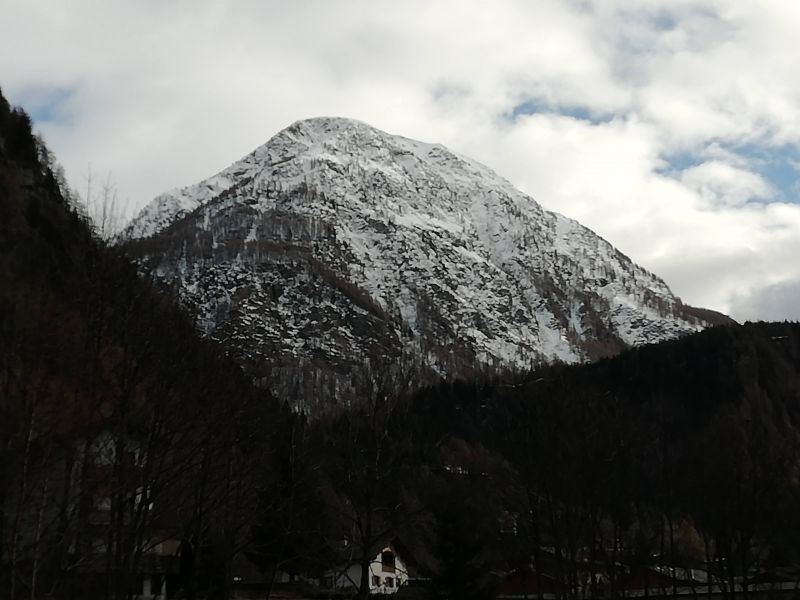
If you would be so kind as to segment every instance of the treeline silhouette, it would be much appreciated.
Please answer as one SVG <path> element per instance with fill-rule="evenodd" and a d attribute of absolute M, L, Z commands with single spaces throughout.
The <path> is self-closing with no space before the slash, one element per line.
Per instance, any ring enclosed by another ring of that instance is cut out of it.
<path fill-rule="evenodd" d="M 410 414 L 419 421 L 409 426 L 427 429 L 432 438 L 456 440 L 470 449 L 479 448 L 507 464 L 513 474 L 513 502 L 504 508 L 516 519 L 515 542 L 503 545 L 505 551 L 522 542 L 519 568 L 554 576 L 551 588 L 564 597 L 580 597 L 586 562 L 597 566 L 605 575 L 606 594 L 621 595 L 635 570 L 650 566 L 671 575 L 673 588 L 678 586 L 682 569 L 694 567 L 710 573 L 709 584 L 731 595 L 746 593 L 751 582 L 798 562 L 800 488 L 798 484 L 798 419 L 800 415 L 800 325 L 787 323 L 762 323 L 714 328 L 673 342 L 644 347 L 586 366 L 551 366 L 514 381 L 500 380 L 483 384 L 447 384 L 419 392 Z M 669 592 L 654 584 L 650 593 Z"/>
<path fill-rule="evenodd" d="M 231 560 L 256 501 L 262 462 L 272 430 L 280 425 L 282 408 L 263 391 L 257 389 L 221 349 L 199 338 L 193 326 L 174 301 L 138 276 L 135 265 L 95 234 L 42 141 L 32 134 L 29 116 L 0 97 L 0 511 L 0 598 L 129 597 L 136 591 L 138 572 L 181 573 L 180 585 L 191 595 L 200 587 L 226 586 Z M 210 538 L 219 550 L 213 560 L 219 581 L 201 583 Z M 154 551 L 176 540 L 174 566 L 165 552 Z"/>

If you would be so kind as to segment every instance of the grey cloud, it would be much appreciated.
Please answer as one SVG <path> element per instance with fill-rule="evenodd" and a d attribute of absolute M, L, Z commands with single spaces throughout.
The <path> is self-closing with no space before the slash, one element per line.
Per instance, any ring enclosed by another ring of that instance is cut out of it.
<path fill-rule="evenodd" d="M 732 315 L 740 321 L 749 320 L 783 320 L 800 321 L 800 279 L 770 285 L 760 289 L 751 290 L 747 295 L 735 298 L 732 307 Z"/>

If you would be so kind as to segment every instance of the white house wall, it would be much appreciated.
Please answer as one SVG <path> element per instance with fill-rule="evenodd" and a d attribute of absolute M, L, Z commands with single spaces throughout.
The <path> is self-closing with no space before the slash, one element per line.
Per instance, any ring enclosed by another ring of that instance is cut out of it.
<path fill-rule="evenodd" d="M 381 557 L 383 550 L 377 554 L 370 564 L 370 571 L 368 580 L 370 588 L 370 593 L 377 594 L 388 594 L 395 593 L 408 579 L 408 571 L 406 565 L 393 549 L 395 556 L 395 565 L 394 572 L 384 571 L 384 565 L 382 564 Z M 336 583 L 336 588 L 357 588 L 360 581 L 361 569 L 361 565 L 350 565 L 346 571 L 337 578 Z M 390 588 L 387 584 L 388 577 L 393 580 L 394 585 Z M 379 578 L 380 584 L 376 585 L 374 581 L 375 577 Z"/>

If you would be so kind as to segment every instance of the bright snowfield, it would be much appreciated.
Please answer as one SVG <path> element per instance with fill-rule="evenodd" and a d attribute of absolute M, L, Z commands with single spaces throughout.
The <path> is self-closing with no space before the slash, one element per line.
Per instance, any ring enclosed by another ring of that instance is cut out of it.
<path fill-rule="evenodd" d="M 195 311 L 199 325 L 207 333 L 226 340 L 255 375 L 271 376 L 298 367 L 346 372 L 347 367 L 376 354 L 410 353 L 439 372 L 454 374 L 479 364 L 526 368 L 539 361 L 579 362 L 630 346 L 670 339 L 706 325 L 688 314 L 662 280 L 633 263 L 603 239 L 575 221 L 546 210 L 488 168 L 441 147 L 387 134 L 355 120 L 319 118 L 296 122 L 250 154 L 212 178 L 156 197 L 125 230 L 134 250 L 158 276 L 177 286 L 184 302 Z"/>

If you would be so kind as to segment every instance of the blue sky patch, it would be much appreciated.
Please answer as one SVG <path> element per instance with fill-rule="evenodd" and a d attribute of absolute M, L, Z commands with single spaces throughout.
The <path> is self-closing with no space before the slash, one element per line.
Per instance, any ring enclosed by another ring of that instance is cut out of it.
<path fill-rule="evenodd" d="M 662 156 L 666 163 L 665 167 L 656 171 L 662 174 L 669 175 L 678 174 L 687 169 L 697 166 L 705 160 L 692 153 L 684 152 Z"/>
<path fill-rule="evenodd" d="M 593 124 L 607 123 L 613 119 L 612 115 L 595 113 L 585 107 L 577 106 L 568 107 L 562 106 L 554 106 L 538 99 L 529 99 L 515 106 L 507 115 L 507 119 L 511 121 L 515 121 L 521 116 L 537 114 L 552 114 L 570 117 L 575 119 L 589 122 Z"/>
<path fill-rule="evenodd" d="M 678 25 L 677 19 L 672 15 L 664 11 L 654 16 L 651 22 L 653 27 L 657 31 L 670 31 L 676 29 Z"/>
<path fill-rule="evenodd" d="M 774 148 L 767 148 L 749 144 L 745 145 L 734 146 L 730 149 L 746 158 L 752 169 L 757 172 L 765 179 L 778 189 L 782 200 L 796 203 L 800 202 L 800 147 L 789 145 L 785 145 Z"/>
<path fill-rule="evenodd" d="M 29 114 L 34 124 L 39 125 L 46 123 L 63 123 L 67 118 L 67 106 L 74 95 L 75 88 L 36 88 L 23 91 L 20 95 L 18 103 L 24 107 Z"/>
<path fill-rule="evenodd" d="M 772 201 L 800 203 L 800 147 L 789 145 L 777 147 L 766 147 L 753 144 L 719 144 L 720 149 L 742 159 L 745 163 L 743 167 L 759 175 L 776 189 L 778 195 Z M 657 171 L 662 174 L 677 177 L 684 171 L 715 158 L 697 153 L 681 152 L 661 157 L 666 161 L 665 167 Z"/>

